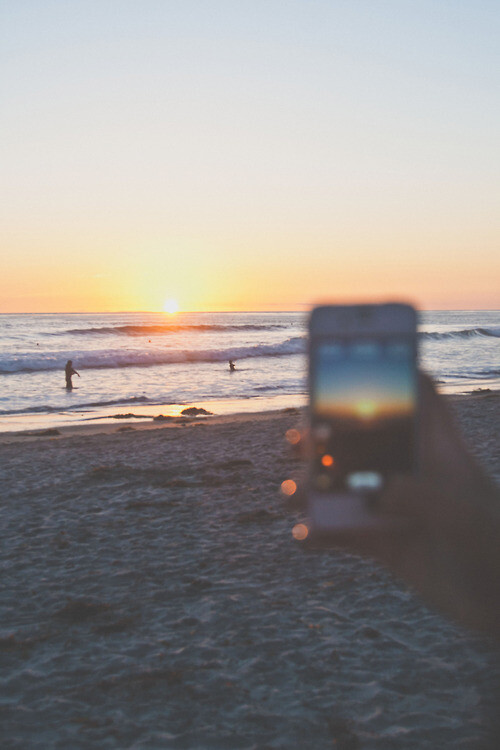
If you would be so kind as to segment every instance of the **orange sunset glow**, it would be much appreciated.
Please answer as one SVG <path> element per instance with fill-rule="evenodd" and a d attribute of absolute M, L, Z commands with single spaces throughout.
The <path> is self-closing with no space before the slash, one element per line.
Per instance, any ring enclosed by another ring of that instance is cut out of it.
<path fill-rule="evenodd" d="M 228 4 L 219 23 L 216 3 L 198 7 L 194 16 L 185 4 L 128 5 L 120 11 L 121 34 L 115 34 L 112 4 L 96 5 L 93 13 L 70 14 L 63 3 L 32 5 L 27 23 L 22 4 L 7 3 L 2 20 L 4 122 L 2 170 L 0 312 L 101 311 L 174 311 L 174 302 L 165 303 L 165 289 L 175 282 L 173 293 L 184 311 L 303 310 L 319 300 L 406 298 L 426 309 L 491 309 L 500 306 L 497 203 L 499 171 L 494 167 L 500 121 L 491 106 L 498 90 L 498 66 L 492 56 L 496 46 L 480 43 L 493 27 L 468 8 L 464 29 L 480 26 L 465 47 L 459 30 L 430 8 L 431 19 L 411 8 L 378 8 L 381 21 L 374 36 L 369 16 L 338 3 L 296 4 L 286 10 L 279 4 Z M 428 40 L 429 27 L 438 39 L 447 39 L 445 64 L 442 47 Z M 197 39 L 195 59 L 187 39 Z"/>
<path fill-rule="evenodd" d="M 414 408 L 414 404 L 410 399 L 406 400 L 389 400 L 379 401 L 364 398 L 342 403 L 323 401 L 318 411 L 324 417 L 349 421 L 354 420 L 367 423 L 389 419 L 407 416 L 411 414 Z"/>

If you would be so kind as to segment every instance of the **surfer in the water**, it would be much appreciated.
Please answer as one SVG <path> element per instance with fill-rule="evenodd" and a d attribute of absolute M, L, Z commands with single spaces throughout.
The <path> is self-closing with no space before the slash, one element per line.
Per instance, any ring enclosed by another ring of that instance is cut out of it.
<path fill-rule="evenodd" d="M 235 371 L 235 364 L 233 360 L 229 360 L 229 368 L 231 372 Z"/>
<path fill-rule="evenodd" d="M 80 377 L 79 373 L 73 368 L 72 364 L 72 360 L 68 360 L 65 367 L 66 389 L 71 390 L 73 389 L 72 382 L 72 375 L 76 375 Z"/>

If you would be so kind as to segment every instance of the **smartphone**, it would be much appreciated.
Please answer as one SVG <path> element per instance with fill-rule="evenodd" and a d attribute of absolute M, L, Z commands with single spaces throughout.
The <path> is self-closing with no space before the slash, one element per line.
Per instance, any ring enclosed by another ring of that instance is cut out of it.
<path fill-rule="evenodd" d="M 313 309 L 309 324 L 309 395 L 310 446 L 307 495 L 310 533 L 315 534 L 369 531 L 389 522 L 378 514 L 378 501 L 389 478 L 394 474 L 412 474 L 416 469 L 417 390 L 417 312 L 411 305 L 397 303 L 376 305 L 320 306 Z"/>

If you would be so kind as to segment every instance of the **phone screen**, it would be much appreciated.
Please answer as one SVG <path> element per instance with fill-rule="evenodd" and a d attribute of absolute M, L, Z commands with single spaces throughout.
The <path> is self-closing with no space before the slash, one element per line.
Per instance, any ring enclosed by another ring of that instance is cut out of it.
<path fill-rule="evenodd" d="M 393 335 L 385 338 L 343 339 L 320 338 L 312 348 L 311 389 L 311 421 L 314 455 L 312 459 L 312 484 L 316 491 L 329 493 L 348 490 L 366 492 L 381 490 L 387 475 L 394 473 L 408 473 L 413 469 L 414 458 L 416 390 L 415 350 L 413 340 L 410 336 Z"/>

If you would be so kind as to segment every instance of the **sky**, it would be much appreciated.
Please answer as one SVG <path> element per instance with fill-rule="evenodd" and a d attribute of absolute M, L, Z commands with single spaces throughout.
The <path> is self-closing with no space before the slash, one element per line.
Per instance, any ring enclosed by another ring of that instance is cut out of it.
<path fill-rule="evenodd" d="M 320 300 L 408 300 L 425 309 L 500 309 L 500 3 L 492 0 L 25 0 L 0 0 L 0 254 L 0 312 L 162 310 L 166 299 L 176 299 L 181 310 L 300 310 Z"/>

